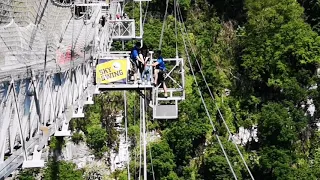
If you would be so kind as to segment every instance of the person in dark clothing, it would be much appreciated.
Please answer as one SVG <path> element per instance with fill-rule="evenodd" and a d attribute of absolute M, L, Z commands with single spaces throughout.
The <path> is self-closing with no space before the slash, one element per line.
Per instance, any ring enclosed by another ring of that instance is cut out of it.
<path fill-rule="evenodd" d="M 142 60 L 143 59 L 144 62 L 143 63 L 139 61 L 138 64 L 138 68 L 141 76 L 142 74 L 143 73 L 146 61 L 146 58 L 148 53 L 148 49 L 146 45 L 142 45 L 144 46 L 140 49 L 140 53 L 139 56 Z"/>
<path fill-rule="evenodd" d="M 101 24 L 103 28 L 105 25 L 105 23 L 106 19 L 104 15 L 102 17 L 102 21 Z"/>
<path fill-rule="evenodd" d="M 136 84 L 137 80 L 137 73 L 140 66 L 139 65 L 140 63 L 144 64 L 144 62 L 140 55 L 140 51 L 141 43 L 139 42 L 137 42 L 131 51 L 130 57 L 132 66 L 132 71 L 134 74 L 134 80 Z"/>

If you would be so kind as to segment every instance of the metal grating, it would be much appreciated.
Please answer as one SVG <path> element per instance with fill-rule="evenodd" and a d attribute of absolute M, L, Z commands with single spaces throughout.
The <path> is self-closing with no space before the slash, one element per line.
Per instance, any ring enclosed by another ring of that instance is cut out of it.
<path fill-rule="evenodd" d="M 46 70 L 50 72 L 64 71 L 81 63 L 88 59 L 94 35 L 97 28 L 93 25 L 101 14 L 100 7 L 91 7 L 86 10 L 92 12 L 89 19 L 85 20 L 84 16 L 72 18 L 72 14 L 75 8 L 68 4 L 60 3 L 54 0 L 26 0 L 22 1 L 12 0 L 5 0 L 0 2 L 0 81 L 10 76 L 23 76 L 27 75 L 28 70 L 39 71 L 43 71 L 46 58 Z M 85 47 L 86 49 L 87 57 L 85 54 Z M 71 59 L 71 54 L 75 57 Z"/>
<path fill-rule="evenodd" d="M 155 108 L 155 112 L 156 110 L 154 117 L 156 119 L 177 119 L 178 117 L 178 110 L 177 105 L 157 105 Z"/>

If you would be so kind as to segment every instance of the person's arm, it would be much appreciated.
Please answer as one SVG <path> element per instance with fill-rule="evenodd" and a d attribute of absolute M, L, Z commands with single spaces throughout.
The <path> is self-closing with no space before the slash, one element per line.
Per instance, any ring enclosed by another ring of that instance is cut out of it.
<path fill-rule="evenodd" d="M 160 62 L 156 62 L 152 64 L 150 64 L 150 66 L 154 66 L 154 67 L 158 65 L 159 63 Z"/>
<path fill-rule="evenodd" d="M 149 59 L 151 58 L 147 57 L 146 56 L 144 64 L 146 65 L 150 64 Z"/>
<path fill-rule="evenodd" d="M 144 55 L 140 54 L 139 55 L 137 58 L 143 65 L 144 63 L 143 56 Z"/>
<path fill-rule="evenodd" d="M 133 57 L 136 57 L 137 60 L 143 63 L 144 63 L 143 59 L 140 58 L 140 56 L 137 51 L 133 51 Z"/>
<path fill-rule="evenodd" d="M 149 65 L 154 67 L 158 65 L 159 65 L 159 59 L 157 59 L 157 61 L 152 64 Z"/>

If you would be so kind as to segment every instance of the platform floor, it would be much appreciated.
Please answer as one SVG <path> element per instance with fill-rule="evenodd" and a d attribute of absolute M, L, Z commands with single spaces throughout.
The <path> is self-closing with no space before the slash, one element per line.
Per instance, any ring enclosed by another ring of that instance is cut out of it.
<path fill-rule="evenodd" d="M 145 84 L 97 84 L 96 87 L 100 90 L 98 91 L 115 90 L 137 90 L 142 89 L 140 90 L 146 89 L 150 90 L 151 89 L 155 86 L 151 85 Z"/>
<path fill-rule="evenodd" d="M 156 111 L 154 115 L 154 118 L 157 119 L 177 119 L 178 117 L 178 110 L 176 105 L 157 105 L 156 107 Z"/>

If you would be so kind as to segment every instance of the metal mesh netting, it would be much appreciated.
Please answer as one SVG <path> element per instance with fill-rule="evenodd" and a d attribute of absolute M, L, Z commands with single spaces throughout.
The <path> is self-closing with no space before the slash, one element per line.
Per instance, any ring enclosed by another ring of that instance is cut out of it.
<path fill-rule="evenodd" d="M 91 24 L 100 16 L 98 8 L 87 9 L 93 12 L 90 21 L 84 21 L 83 17 L 71 18 L 75 8 L 60 1 L 48 0 L 2 0 L 0 3 L 0 81 L 7 77 L 14 76 L 23 76 L 31 70 L 36 71 L 43 71 L 46 59 L 46 70 L 59 71 L 66 69 L 79 63 L 83 62 L 85 53 L 84 49 L 88 50 L 93 39 L 95 26 Z"/>

